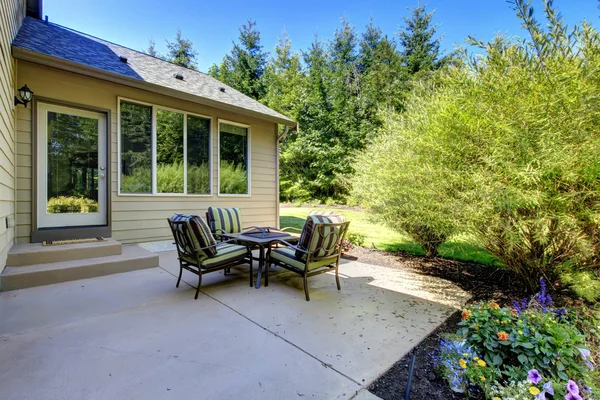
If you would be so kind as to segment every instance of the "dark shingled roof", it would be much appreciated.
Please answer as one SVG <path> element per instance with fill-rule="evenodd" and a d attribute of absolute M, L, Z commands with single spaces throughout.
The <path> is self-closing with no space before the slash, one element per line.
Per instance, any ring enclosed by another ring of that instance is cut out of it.
<path fill-rule="evenodd" d="M 27 17 L 12 44 L 13 48 L 19 48 L 90 67 L 106 72 L 175 90 L 225 105 L 238 109 L 249 111 L 253 114 L 259 114 L 269 120 L 290 125 L 294 123 L 289 118 L 256 101 L 206 74 L 170 63 L 137 51 L 78 32 L 62 26 Z M 183 76 L 183 81 L 174 77 L 179 74 Z M 125 57 L 128 62 L 122 62 L 119 57 Z"/>

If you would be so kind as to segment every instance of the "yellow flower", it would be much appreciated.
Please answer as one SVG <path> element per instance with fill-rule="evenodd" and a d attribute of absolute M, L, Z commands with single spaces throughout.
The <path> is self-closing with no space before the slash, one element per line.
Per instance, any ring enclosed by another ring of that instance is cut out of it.
<path fill-rule="evenodd" d="M 520 330 L 517 332 L 521 335 L 524 333 L 522 332 L 524 331 Z"/>
<path fill-rule="evenodd" d="M 487 366 L 486 365 L 485 361 L 481 360 L 478 360 L 477 362 L 479 366 L 483 367 Z"/>
<path fill-rule="evenodd" d="M 465 360 L 464 359 L 460 359 L 459 362 L 460 367 L 464 369 L 468 368 L 467 367 L 467 364 Z"/>
<path fill-rule="evenodd" d="M 462 354 L 464 357 L 468 357 L 468 353 L 464 353 Z"/>
<path fill-rule="evenodd" d="M 473 360 L 477 361 L 481 359 L 477 356 L 476 356 L 472 358 L 474 359 Z"/>
<path fill-rule="evenodd" d="M 530 394 L 534 395 L 534 396 L 539 394 L 540 392 L 540 390 L 536 387 L 533 386 L 529 388 L 529 390 Z"/>
<path fill-rule="evenodd" d="M 487 381 L 486 380 L 485 376 L 481 375 L 483 376 L 480 376 L 481 381 L 483 382 Z"/>
<path fill-rule="evenodd" d="M 494 397 L 493 400 L 503 400 L 499 397 Z"/>

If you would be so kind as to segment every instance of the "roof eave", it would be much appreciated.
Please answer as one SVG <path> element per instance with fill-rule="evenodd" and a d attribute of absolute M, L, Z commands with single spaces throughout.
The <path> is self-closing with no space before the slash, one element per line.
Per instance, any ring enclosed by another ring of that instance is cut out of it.
<path fill-rule="evenodd" d="M 103 80 L 128 86 L 161 94 L 233 112 L 269 121 L 288 126 L 296 126 L 295 122 L 289 119 L 281 118 L 239 107 L 226 103 L 216 101 L 199 96 L 158 85 L 138 79 L 132 78 L 56 57 L 51 56 L 22 48 L 16 46 L 12 46 L 12 53 L 13 57 L 20 60 L 32 62 L 51 67 Z"/>

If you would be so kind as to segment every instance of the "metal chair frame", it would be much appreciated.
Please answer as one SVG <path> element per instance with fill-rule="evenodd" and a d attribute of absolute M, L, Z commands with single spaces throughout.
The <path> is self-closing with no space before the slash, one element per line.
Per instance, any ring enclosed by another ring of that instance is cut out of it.
<path fill-rule="evenodd" d="M 322 243 L 326 243 L 331 235 L 335 235 L 334 239 L 329 247 L 321 246 L 310 252 L 297 246 L 283 240 L 278 241 L 288 247 L 306 254 L 306 258 L 303 270 L 297 267 L 286 263 L 283 261 L 271 258 L 271 248 L 269 248 L 266 258 L 265 286 L 268 286 L 269 269 L 271 265 L 276 265 L 296 273 L 302 276 L 306 301 L 310 301 L 310 297 L 308 287 L 308 277 L 318 275 L 335 269 L 335 274 L 337 289 L 341 290 L 339 275 L 339 266 L 342 250 L 342 242 L 346 235 L 350 221 L 341 223 L 318 223 L 314 225 L 314 229 L 310 239 L 309 244 L 313 241 L 315 235 L 320 235 L 322 238 Z M 313 262 L 332 259 L 332 263 L 321 266 L 309 271 L 309 265 Z M 326 252 L 327 256 L 317 256 L 321 251 Z M 330 233 L 325 233 L 326 228 L 331 228 Z"/>
<path fill-rule="evenodd" d="M 248 263 L 250 267 L 250 285 L 252 288 L 253 282 L 253 277 L 252 256 L 251 251 L 247 246 L 245 254 L 235 258 L 235 259 L 222 262 L 208 268 L 204 267 L 202 262 L 199 257 L 199 251 L 209 249 L 211 246 L 196 249 L 189 239 L 189 235 L 194 233 L 188 231 L 188 227 L 185 221 L 173 221 L 167 217 L 173 235 L 178 253 L 178 258 L 180 265 L 180 269 L 176 287 L 179 287 L 182 275 L 184 269 L 198 275 L 198 284 L 194 298 L 197 299 L 202 282 L 202 275 L 223 269 L 226 276 L 231 267 Z M 196 259 L 195 264 L 184 259 L 183 256 L 192 259 Z M 233 240 L 221 241 L 221 243 L 233 242 Z M 185 249 L 193 250 L 193 255 Z M 182 234 L 183 229 L 187 234 Z M 178 229 L 180 225 L 182 230 Z"/>

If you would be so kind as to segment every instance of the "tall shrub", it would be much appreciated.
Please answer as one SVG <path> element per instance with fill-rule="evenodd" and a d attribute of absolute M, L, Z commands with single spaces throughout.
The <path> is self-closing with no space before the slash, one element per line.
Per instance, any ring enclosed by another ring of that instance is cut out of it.
<path fill-rule="evenodd" d="M 600 34 L 585 22 L 569 31 L 549 0 L 545 3 L 546 29 L 536 21 L 527 1 L 516 0 L 513 4 L 531 38 L 525 41 L 500 37 L 489 43 L 470 41 L 485 48 L 485 55 L 471 57 L 465 53 L 462 63 L 439 73 L 429 85 L 416 92 L 404 116 L 388 116 L 387 128 L 361 160 L 361 181 L 372 180 L 371 187 L 362 182 L 356 192 L 375 212 L 404 226 L 408 217 L 420 219 L 437 229 L 442 229 L 435 221 L 452 221 L 453 228 L 474 232 L 488 250 L 535 288 L 540 277 L 556 279 L 564 268 L 598 269 L 600 206 L 600 74 Z M 388 215 L 395 206 L 403 211 L 399 218 Z"/>
<path fill-rule="evenodd" d="M 359 204 L 373 212 L 380 220 L 393 229 L 408 233 L 423 249 L 427 256 L 436 256 L 438 247 L 450 236 L 456 233 L 467 213 L 468 206 L 461 200 L 463 191 L 466 187 L 471 186 L 468 175 L 461 175 L 446 167 L 450 153 L 444 154 L 444 149 L 438 146 L 436 131 L 445 129 L 445 125 L 424 124 L 427 115 L 434 110 L 425 102 L 413 102 L 405 115 L 386 114 L 381 135 L 358 160 L 356 177 L 353 183 L 355 197 Z M 429 131 L 424 131 L 426 125 Z"/>

